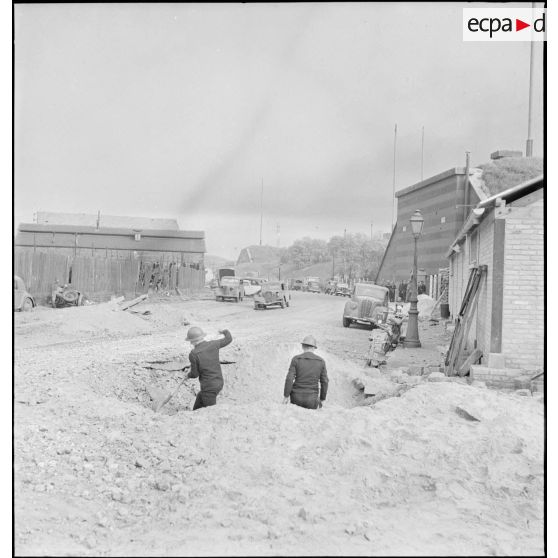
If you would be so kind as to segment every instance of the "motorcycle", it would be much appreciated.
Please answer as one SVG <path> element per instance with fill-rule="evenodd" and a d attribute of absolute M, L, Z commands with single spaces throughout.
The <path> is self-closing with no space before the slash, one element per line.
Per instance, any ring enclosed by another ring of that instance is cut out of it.
<path fill-rule="evenodd" d="M 371 341 L 367 363 L 368 366 L 378 367 L 387 362 L 387 353 L 394 350 L 398 346 L 401 335 L 401 330 L 403 319 L 402 310 L 402 306 L 398 305 L 394 315 L 388 318 L 387 324 L 378 324 L 378 326 L 371 334 L 369 340 Z"/>
<path fill-rule="evenodd" d="M 83 294 L 67 285 L 61 286 L 55 284 L 51 298 L 52 308 L 59 308 L 71 306 L 82 306 L 85 302 L 85 298 Z"/>

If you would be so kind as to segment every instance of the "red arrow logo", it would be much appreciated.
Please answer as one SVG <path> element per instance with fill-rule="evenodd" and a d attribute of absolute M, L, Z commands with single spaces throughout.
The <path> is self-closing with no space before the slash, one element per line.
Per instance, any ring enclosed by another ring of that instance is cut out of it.
<path fill-rule="evenodd" d="M 526 23 L 525 22 L 521 20 L 516 18 L 516 31 L 519 31 L 524 29 L 530 26 L 530 24 Z"/>

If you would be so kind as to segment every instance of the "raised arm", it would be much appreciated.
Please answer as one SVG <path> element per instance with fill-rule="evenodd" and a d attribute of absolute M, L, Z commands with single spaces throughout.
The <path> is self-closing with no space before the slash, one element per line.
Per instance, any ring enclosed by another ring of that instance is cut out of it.
<path fill-rule="evenodd" d="M 228 345 L 232 342 L 233 339 L 231 334 L 228 329 L 224 329 L 219 331 L 219 333 L 223 334 L 225 336 L 223 338 L 219 340 L 219 347 L 222 348 Z"/>

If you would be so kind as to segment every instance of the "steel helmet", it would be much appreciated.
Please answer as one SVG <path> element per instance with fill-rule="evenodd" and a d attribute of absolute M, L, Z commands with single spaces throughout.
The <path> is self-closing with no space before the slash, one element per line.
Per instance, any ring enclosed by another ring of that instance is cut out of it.
<path fill-rule="evenodd" d="M 315 339 L 312 335 L 308 335 L 302 340 L 302 344 L 304 345 L 311 346 L 315 348 L 317 348 L 317 343 Z"/>
<path fill-rule="evenodd" d="M 197 327 L 191 327 L 188 331 L 186 340 L 190 342 L 196 342 L 201 340 L 205 337 L 205 333 L 204 332 L 201 328 Z"/>

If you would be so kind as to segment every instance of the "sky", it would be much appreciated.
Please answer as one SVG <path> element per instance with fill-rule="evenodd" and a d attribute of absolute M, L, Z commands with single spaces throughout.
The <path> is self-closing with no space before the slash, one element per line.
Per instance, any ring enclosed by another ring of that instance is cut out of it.
<path fill-rule="evenodd" d="M 15 223 L 31 222 L 36 211 L 52 211 L 177 218 L 182 229 L 205 230 L 208 253 L 233 259 L 244 246 L 260 243 L 260 193 L 263 184 L 263 244 L 286 246 L 304 236 L 327 239 L 336 234 L 390 230 L 392 221 L 394 165 L 394 127 L 397 123 L 395 179 L 396 191 L 421 180 L 421 135 L 424 126 L 424 178 L 465 163 L 465 152 L 470 150 L 472 165 L 488 161 L 491 152 L 501 149 L 524 150 L 527 131 L 529 42 L 462 42 L 462 7 L 484 7 L 483 3 L 368 3 L 209 4 L 15 4 L 14 183 Z M 542 43 L 537 43 L 534 72 L 534 155 L 543 155 L 542 75 Z"/>

